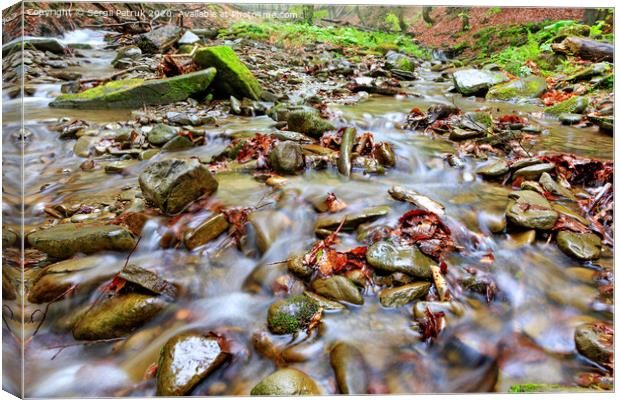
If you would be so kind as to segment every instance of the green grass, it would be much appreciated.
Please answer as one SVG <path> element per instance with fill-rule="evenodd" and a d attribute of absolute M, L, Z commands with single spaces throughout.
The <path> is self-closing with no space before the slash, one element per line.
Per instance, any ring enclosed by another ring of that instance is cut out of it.
<path fill-rule="evenodd" d="M 331 44 L 371 52 L 384 53 L 386 49 L 393 49 L 406 54 L 430 60 L 430 51 L 412 43 L 411 38 L 398 33 L 374 32 L 366 32 L 350 27 L 322 27 L 300 23 L 275 24 L 271 23 L 252 24 L 244 22 L 233 25 L 227 29 L 220 31 L 220 37 L 243 37 L 256 40 L 266 40 L 282 47 L 300 47 L 317 42 Z"/>

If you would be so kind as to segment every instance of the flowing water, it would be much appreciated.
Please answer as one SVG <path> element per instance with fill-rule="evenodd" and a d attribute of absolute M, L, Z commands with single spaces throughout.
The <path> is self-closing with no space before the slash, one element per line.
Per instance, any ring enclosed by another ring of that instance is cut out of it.
<path fill-rule="evenodd" d="M 408 393 L 507 390 L 513 383 L 571 383 L 575 373 L 596 368 L 577 355 L 572 337 L 577 324 L 597 319 L 610 321 L 614 311 L 597 300 L 598 293 L 592 282 L 582 278 L 613 262 L 608 251 L 598 262 L 584 266 L 561 253 L 554 242 L 520 245 L 506 234 L 490 235 L 485 221 L 502 216 L 510 188 L 482 181 L 474 172 L 477 161 L 467 158 L 463 169 L 449 167 L 443 156 L 456 150 L 449 140 L 399 128 L 412 107 L 426 108 L 433 103 L 452 102 L 465 111 L 487 107 L 497 115 L 515 112 L 540 112 L 538 106 L 488 102 L 443 93 L 449 84 L 432 82 L 436 74 L 426 69 L 410 89 L 420 97 L 373 97 L 353 105 L 331 105 L 329 109 L 340 117 L 338 125 L 356 126 L 360 132 L 371 132 L 377 140 L 391 142 L 398 157 L 396 167 L 379 176 L 356 176 L 346 181 L 333 169 L 290 177 L 286 186 L 297 194 L 278 199 L 278 192 L 244 173 L 224 173 L 217 176 L 220 186 L 212 201 L 229 206 L 252 206 L 267 202 L 265 209 L 278 209 L 285 217 L 285 226 L 265 253 L 247 255 L 235 248 L 217 252 L 223 238 L 193 252 L 182 249 L 162 249 L 159 245 L 166 224 L 163 218 L 149 220 L 131 261 L 185 287 L 185 293 L 173 306 L 134 335 L 137 346 L 110 343 L 66 347 L 59 352 L 59 345 L 73 342 L 71 335 L 57 328 L 84 303 L 97 295 L 90 291 L 79 292 L 68 300 L 52 304 L 41 330 L 25 345 L 26 396 L 61 397 L 81 396 L 154 395 L 154 379 L 143 381 L 146 369 L 158 360 L 160 347 L 173 335 L 192 326 L 223 332 L 238 348 L 230 364 L 201 383 L 192 393 L 198 395 L 247 394 L 259 379 L 274 369 L 273 363 L 256 353 L 251 343 L 252 333 L 265 330 L 267 309 L 274 299 L 271 289 L 282 268 L 276 262 L 287 259 L 292 252 L 308 249 L 315 240 L 313 229 L 317 214 L 307 201 L 333 191 L 354 210 L 387 203 L 392 207 L 388 217 L 373 224 L 393 224 L 410 207 L 390 199 L 386 190 L 395 183 L 413 189 L 445 205 L 446 221 L 464 251 L 449 258 L 447 280 L 455 284 L 469 267 L 489 276 L 497 285 L 497 299 L 490 304 L 469 292 L 453 293 L 464 309 L 462 318 L 448 317 L 447 328 L 433 346 L 426 346 L 412 328 L 413 314 L 411 305 L 394 309 L 381 308 L 373 287 L 366 288 L 364 306 L 348 306 L 345 312 L 326 313 L 318 335 L 307 338 L 272 337 L 277 346 L 291 346 L 308 360 L 294 365 L 321 384 L 326 393 L 337 393 L 329 359 L 329 345 L 342 338 L 361 349 L 369 367 L 373 390 L 377 393 Z M 47 103 L 60 91 L 57 85 L 39 85 L 34 96 L 24 99 L 24 124 L 30 132 L 25 150 L 26 232 L 45 222 L 44 206 L 90 198 L 105 199 L 137 185 L 137 176 L 150 161 L 137 161 L 125 175 L 109 175 L 100 170 L 82 171 L 79 166 L 83 160 L 72 153 L 73 140 L 62 140 L 49 128 L 61 117 L 104 123 L 128 120 L 130 111 L 73 111 L 48 108 Z M 548 130 L 540 136 L 535 148 L 612 159 L 612 138 L 591 128 L 581 129 L 562 126 L 556 121 L 534 117 L 530 117 Z M 217 128 L 207 127 L 208 144 L 178 153 L 174 157 L 194 155 L 207 158 L 221 151 L 229 141 L 226 137 L 238 131 L 269 131 L 272 121 L 266 117 L 249 118 L 226 116 Z M 87 52 L 91 63 L 79 67 L 86 77 L 112 73 L 109 63 L 115 52 L 103 49 L 99 33 L 81 31 L 64 39 L 94 44 Z M 127 254 L 107 253 L 94 256 L 99 267 L 93 274 L 111 275 L 123 264 Z M 19 103 L 7 100 L 3 108 L 6 136 L 19 126 Z M 32 335 L 44 306 L 26 303 L 26 336 Z M 359 245 L 354 235 L 345 235 L 339 247 L 345 250 Z M 479 262 L 489 252 L 495 257 L 491 264 Z M 5 152 L 15 151 L 5 138 Z M 198 214 L 192 226 L 208 216 Z"/>

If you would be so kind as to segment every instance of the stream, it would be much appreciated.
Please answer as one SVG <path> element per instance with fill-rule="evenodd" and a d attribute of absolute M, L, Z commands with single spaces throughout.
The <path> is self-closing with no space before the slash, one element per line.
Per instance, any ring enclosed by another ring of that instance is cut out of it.
<path fill-rule="evenodd" d="M 50 305 L 45 321 L 35 336 L 31 336 L 41 320 L 44 304 L 25 303 L 25 336 L 30 338 L 25 348 L 25 396 L 34 397 L 153 396 L 156 379 L 144 379 L 145 371 L 158 360 L 161 346 L 172 336 L 194 326 L 223 333 L 232 340 L 235 351 L 232 360 L 196 386 L 191 395 L 247 395 L 254 385 L 274 368 L 273 362 L 257 353 L 252 346 L 253 333 L 265 330 L 267 311 L 274 299 L 274 282 L 283 271 L 280 262 L 294 252 L 307 250 L 315 240 L 314 225 L 318 214 L 307 201 L 333 192 L 354 211 L 385 204 L 391 206 L 388 216 L 366 226 L 393 225 L 412 206 L 391 199 L 386 190 L 398 184 L 429 197 L 445 206 L 444 220 L 463 249 L 449 256 L 446 280 L 455 289 L 472 268 L 496 283 L 496 299 L 489 303 L 468 290 L 453 294 L 462 309 L 459 317 L 447 315 L 447 327 L 433 346 L 427 346 L 412 327 L 413 305 L 387 309 L 380 304 L 374 286 L 365 287 L 363 306 L 348 305 L 343 312 L 326 311 L 317 334 L 309 337 L 271 336 L 275 346 L 291 346 L 304 361 L 290 365 L 305 372 L 329 394 L 338 393 L 329 358 L 329 349 L 336 341 L 345 340 L 361 350 L 368 366 L 370 386 L 373 393 L 434 393 L 504 391 L 516 383 L 571 384 L 576 374 L 599 369 L 575 351 L 574 328 L 582 323 L 600 320 L 612 323 L 614 307 L 600 302 L 592 277 L 600 268 L 613 269 L 612 253 L 607 249 L 598 261 L 580 263 L 561 253 L 556 244 L 538 240 L 531 244 L 510 233 L 490 234 L 487 221 L 503 217 L 511 187 L 483 180 L 475 172 L 480 163 L 467 157 L 462 168 L 452 168 L 444 158 L 456 152 L 453 143 L 442 137 L 401 129 L 411 108 L 425 110 L 432 104 L 452 103 L 465 112 L 486 108 L 496 116 L 522 112 L 544 129 L 533 148 L 613 160 L 613 138 L 592 127 L 577 129 L 543 117 L 539 106 L 486 101 L 445 92 L 452 83 L 432 81 L 440 74 L 425 64 L 408 90 L 416 95 L 373 96 L 354 104 L 329 103 L 327 110 L 337 116 L 336 126 L 354 126 L 360 132 L 372 132 L 376 141 L 391 142 L 397 157 L 396 166 L 382 175 L 355 175 L 347 181 L 333 168 L 287 177 L 286 195 L 242 172 L 218 172 L 219 189 L 209 200 L 227 207 L 267 204 L 260 212 L 278 212 L 287 228 L 279 229 L 280 220 L 265 219 L 274 231 L 272 243 L 264 253 L 245 252 L 233 246 L 220 251 L 223 237 L 193 251 L 159 246 L 168 223 L 166 217 L 150 217 L 130 261 L 184 287 L 184 294 L 167 309 L 131 336 L 133 340 L 58 348 L 60 344 L 73 342 L 71 335 L 59 327 L 86 302 L 95 300 L 98 291 L 83 291 Z M 50 204 L 68 204 L 95 199 L 104 203 L 123 192 L 139 191 L 138 176 L 148 164 L 167 157 L 208 159 L 222 151 L 235 133 L 251 131 L 269 133 L 274 123 L 268 116 L 244 117 L 227 114 L 218 119 L 218 126 L 204 126 L 208 144 L 173 153 L 160 153 L 152 159 L 133 163 L 121 174 L 108 174 L 101 168 L 84 171 L 79 166 L 84 160 L 73 153 L 74 140 L 61 140 L 51 128 L 61 118 L 113 125 L 131 118 L 131 110 L 78 110 L 50 108 L 46 105 L 60 92 L 60 84 L 38 84 L 33 96 L 24 98 L 24 128 L 29 132 L 25 147 L 25 232 L 33 230 L 50 218 L 44 208 Z M 89 43 L 93 48 L 80 50 L 90 62 L 71 68 L 89 78 L 115 72 L 110 63 L 116 51 L 104 49 L 102 32 L 80 30 L 63 39 L 70 43 Z M 10 143 L 20 124 L 20 103 L 4 94 L 4 149 L 7 159 L 19 155 L 18 148 Z M 92 256 L 96 275 L 105 267 L 120 268 L 128 255 L 123 253 L 101 252 Z M 4 361 L 5 377 L 18 381 L 19 361 Z M 355 234 L 344 235 L 336 248 L 346 250 L 360 245 Z M 209 212 L 196 213 L 189 225 L 194 227 L 209 217 Z M 40 267 L 33 265 L 24 274 L 26 288 Z M 577 212 L 573 202 L 557 202 Z M 480 262 L 486 254 L 493 254 L 491 263 Z M 5 347 L 17 348 L 3 334 Z M 5 180 L 10 173 L 11 165 L 5 164 Z M 13 300 L 13 310 L 19 310 L 18 300 Z M 83 274 L 79 279 L 93 278 Z"/>

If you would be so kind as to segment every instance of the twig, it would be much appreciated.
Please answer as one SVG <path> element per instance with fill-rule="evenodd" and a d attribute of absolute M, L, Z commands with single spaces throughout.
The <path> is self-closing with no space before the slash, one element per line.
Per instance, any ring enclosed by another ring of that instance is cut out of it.
<path fill-rule="evenodd" d="M 126 339 L 126 337 L 119 337 L 121 338 L 102 339 L 87 341 L 78 342 L 69 344 L 59 345 L 48 347 L 48 349 L 60 349 L 52 356 L 51 360 L 54 360 L 65 348 L 83 345 L 91 345 L 105 343 L 114 342 Z"/>
<path fill-rule="evenodd" d="M 30 322 L 33 322 L 34 314 L 35 316 L 37 312 L 41 312 L 43 314 L 41 319 L 31 337 L 34 337 L 38 332 L 46 318 L 49 308 L 52 304 L 60 300 L 66 295 L 74 290 L 77 286 L 77 284 L 74 284 L 65 291 L 46 304 L 44 311 L 37 309 L 33 311 L 30 317 Z"/>

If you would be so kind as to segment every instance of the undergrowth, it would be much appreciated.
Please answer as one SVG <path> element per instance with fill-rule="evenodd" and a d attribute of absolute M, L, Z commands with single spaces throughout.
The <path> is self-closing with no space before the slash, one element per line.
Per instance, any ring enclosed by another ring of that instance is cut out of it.
<path fill-rule="evenodd" d="M 300 23 L 289 23 L 285 24 L 265 23 L 255 24 L 243 22 L 232 25 L 230 28 L 220 31 L 220 37 L 243 37 L 251 39 L 268 41 L 278 46 L 285 47 L 300 47 L 315 43 L 324 43 L 346 47 L 350 47 L 368 51 L 370 53 L 383 53 L 392 49 L 410 55 L 430 60 L 430 51 L 413 43 L 411 37 L 394 32 L 389 33 L 373 31 L 373 32 L 362 31 L 352 27 L 322 27 Z"/>

